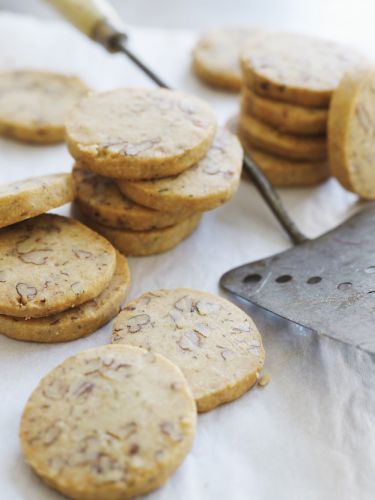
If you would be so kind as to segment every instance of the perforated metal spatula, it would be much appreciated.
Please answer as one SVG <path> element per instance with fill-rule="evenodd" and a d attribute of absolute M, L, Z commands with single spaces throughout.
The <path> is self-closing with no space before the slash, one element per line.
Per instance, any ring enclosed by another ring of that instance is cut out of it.
<path fill-rule="evenodd" d="M 307 240 L 284 252 L 271 257 L 241 266 L 228 272 L 222 276 L 220 283 L 224 289 L 293 322 L 310 328 L 316 332 L 353 345 L 375 354 L 375 203 L 368 207 L 335 229 L 314 240 Z"/>
<path fill-rule="evenodd" d="M 220 283 L 224 289 L 280 316 L 318 332 L 375 354 L 375 203 L 371 205 L 334 230 L 314 240 L 308 240 L 297 228 L 286 212 L 277 194 L 250 157 L 245 156 L 244 166 L 261 194 L 296 246 L 278 255 L 247 264 L 228 272 L 221 278 Z M 81 31 L 113 52 L 123 52 L 158 85 L 164 87 L 169 87 L 126 46 L 127 38 L 123 24 L 110 5 L 104 0 L 48 0 L 56 7 Z"/>

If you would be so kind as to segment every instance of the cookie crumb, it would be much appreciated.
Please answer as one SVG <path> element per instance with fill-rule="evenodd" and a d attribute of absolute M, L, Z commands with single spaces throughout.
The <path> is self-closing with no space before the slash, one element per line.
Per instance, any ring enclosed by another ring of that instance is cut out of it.
<path fill-rule="evenodd" d="M 270 380 L 270 375 L 267 373 L 263 375 L 258 379 L 258 385 L 262 387 L 264 387 L 269 384 Z"/>

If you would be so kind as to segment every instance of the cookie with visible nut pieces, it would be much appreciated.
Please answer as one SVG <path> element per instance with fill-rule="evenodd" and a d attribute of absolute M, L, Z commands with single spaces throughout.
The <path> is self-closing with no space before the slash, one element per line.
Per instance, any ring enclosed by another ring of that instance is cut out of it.
<path fill-rule="evenodd" d="M 343 78 L 334 94 L 330 108 L 328 132 L 328 146 L 330 165 L 333 174 L 345 188 L 357 194 L 362 198 L 371 200 L 375 199 L 374 137 L 375 133 L 375 71 L 374 66 L 347 73 Z"/>
<path fill-rule="evenodd" d="M 202 412 L 210 410 L 221 404 L 231 401 L 239 397 L 256 383 L 258 374 L 262 369 L 265 355 L 260 334 L 251 318 L 235 305 L 220 297 L 206 292 L 187 289 L 170 289 L 145 293 L 128 304 L 114 321 L 112 342 L 137 346 L 162 354 L 180 367 L 190 385 L 197 403 L 198 411 Z"/>
<path fill-rule="evenodd" d="M 243 143 L 246 150 L 255 163 L 263 172 L 271 183 L 277 187 L 304 187 L 313 186 L 322 183 L 330 177 L 330 168 L 327 160 L 307 161 L 289 160 L 266 153 L 248 144 Z"/>
<path fill-rule="evenodd" d="M 161 253 L 170 250 L 193 233 L 199 224 L 201 218 L 201 214 L 194 214 L 174 225 L 164 228 L 145 231 L 135 231 L 124 229 L 114 229 L 95 222 L 90 219 L 79 212 L 79 207 L 75 207 L 76 216 L 84 223 L 106 238 L 109 241 L 121 252 L 129 256 L 146 256 Z"/>
<path fill-rule="evenodd" d="M 213 143 L 206 156 L 194 166 L 175 177 L 145 181 L 118 181 L 121 192 L 134 201 L 149 207 L 153 207 L 159 210 L 172 213 L 176 210 L 182 210 L 194 212 L 199 212 L 211 210 L 228 201 L 236 191 L 238 187 L 242 168 L 243 150 L 237 138 L 225 129 L 220 129 L 217 134 Z"/>
<path fill-rule="evenodd" d="M 207 152 L 212 142 L 216 129 L 216 118 L 208 105 L 199 99 L 179 92 L 163 89 L 146 89 L 127 88 L 99 94 L 94 94 L 82 99 L 69 115 L 66 125 L 68 146 L 73 157 L 98 174 L 115 178 L 140 179 L 159 178 L 180 173 L 199 161 Z"/>
<path fill-rule="evenodd" d="M 20 428 L 20 438 L 25 459 L 35 472 L 44 482 L 70 498 L 82 500 L 112 500 L 127 499 L 144 494 L 161 486 L 181 463 L 192 446 L 196 427 L 196 407 L 188 385 L 180 370 L 164 357 L 134 347 L 109 345 L 92 349 L 68 358 L 41 380 L 29 399 L 23 413 Z"/>
<path fill-rule="evenodd" d="M 250 144 L 246 140 L 242 139 L 242 144 L 245 150 L 274 186 L 279 187 L 304 187 L 318 184 L 326 180 L 330 175 L 330 169 L 327 160 L 310 161 L 292 160 L 269 154 L 256 148 Z M 225 126 L 234 134 L 238 134 L 238 116 L 234 114 L 227 122 Z M 250 179 L 246 169 L 242 170 L 242 178 Z"/>
<path fill-rule="evenodd" d="M 241 113 L 239 121 L 239 135 L 240 139 L 266 152 L 284 157 L 285 158 L 299 160 L 321 160 L 327 158 L 327 142 L 325 136 L 298 136 L 282 132 L 262 122 L 251 116 Z"/>
<path fill-rule="evenodd" d="M 6 184 L 0 185 L 0 228 L 4 227 L 41 214 L 72 201 L 74 196 L 72 184 L 72 179 L 70 174 L 61 173 L 31 178 Z"/>
<path fill-rule="evenodd" d="M 43 144 L 59 142 L 64 140 L 65 130 L 64 124 L 66 115 L 75 104 L 89 92 L 89 88 L 77 77 L 56 73 L 37 71 L 18 70 L 17 71 L 0 72 L 0 134 L 22 141 Z"/>
<path fill-rule="evenodd" d="M 257 38 L 246 45 L 242 52 L 241 60 L 242 72 L 246 84 L 257 94 L 277 100 L 305 106 L 320 107 L 328 107 L 332 94 L 345 72 L 351 69 L 365 60 L 364 56 L 355 50 L 336 42 L 304 35 L 289 33 L 269 33 Z"/>
<path fill-rule="evenodd" d="M 216 88 L 233 91 L 240 91 L 242 83 L 242 78 L 240 64 L 240 52 L 247 40 L 253 39 L 259 35 L 260 31 L 256 29 L 246 28 L 221 28 L 211 30 L 203 35 L 198 41 L 193 51 L 193 69 L 196 75 L 204 82 Z"/>
<path fill-rule="evenodd" d="M 109 284 L 114 274 L 116 265 L 116 252 L 112 245 L 104 238 L 75 220 L 52 214 L 44 214 L 0 230 L 0 314 L 21 317 L 44 317 L 77 306 L 98 296 Z"/>
<path fill-rule="evenodd" d="M 0 315 L 0 333 L 16 340 L 49 343 L 71 341 L 94 332 L 105 324 L 118 314 L 128 292 L 130 284 L 130 271 L 125 257 L 117 252 L 117 264 L 115 273 L 108 287 L 99 295 L 91 300 L 73 308 L 46 317 L 29 319 Z"/>
<path fill-rule="evenodd" d="M 241 108 L 244 115 L 249 114 L 280 131 L 297 135 L 321 135 L 326 133 L 328 117 L 328 109 L 322 108 L 310 108 L 265 98 L 257 95 L 248 88 L 242 89 L 241 104 Z"/>
<path fill-rule="evenodd" d="M 168 227 L 180 222 L 189 215 L 189 211 L 162 212 L 139 205 L 121 193 L 115 181 L 109 178 L 100 176 L 80 165 L 75 165 L 73 172 L 73 178 L 76 195 L 76 200 L 81 211 L 88 217 L 99 224 L 117 229 L 128 229 L 136 231 L 143 231 Z"/>

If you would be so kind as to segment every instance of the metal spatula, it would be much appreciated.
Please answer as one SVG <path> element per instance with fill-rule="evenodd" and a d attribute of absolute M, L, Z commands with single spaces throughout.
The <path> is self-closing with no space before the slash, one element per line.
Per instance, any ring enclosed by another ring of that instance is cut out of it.
<path fill-rule="evenodd" d="M 256 262 L 243 265 L 226 273 L 221 279 L 220 284 L 224 289 L 294 322 L 312 329 L 316 332 L 353 345 L 375 354 L 375 203 L 368 207 L 335 229 L 314 240 L 308 240 L 284 252 Z"/>
<path fill-rule="evenodd" d="M 228 271 L 219 282 L 224 289 L 280 316 L 318 332 L 375 354 L 375 203 L 334 230 L 314 240 L 308 240 L 298 229 L 289 217 L 276 193 L 269 182 L 247 154 L 243 164 L 259 191 L 296 246 L 280 254 Z M 105 0 L 48 0 L 81 31 L 113 52 L 123 52 L 160 87 L 169 87 L 127 47 L 125 29 L 119 17 Z"/>

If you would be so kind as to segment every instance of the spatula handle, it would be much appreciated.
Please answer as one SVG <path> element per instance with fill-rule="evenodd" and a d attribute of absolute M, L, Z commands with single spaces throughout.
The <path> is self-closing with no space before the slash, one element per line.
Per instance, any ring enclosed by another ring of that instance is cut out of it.
<path fill-rule="evenodd" d="M 250 176 L 261 195 L 271 210 L 294 244 L 298 244 L 303 243 L 309 239 L 298 229 L 298 228 L 287 212 L 280 198 L 270 182 L 264 174 L 255 163 L 249 155 L 245 151 L 243 167 Z"/>
<path fill-rule="evenodd" d="M 78 28 L 81 32 L 110 49 L 115 39 L 126 38 L 125 27 L 121 19 L 111 5 L 105 0 L 46 0 L 53 6 L 68 20 Z"/>

